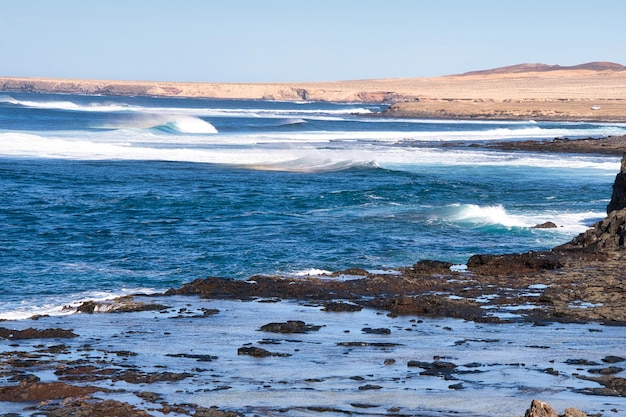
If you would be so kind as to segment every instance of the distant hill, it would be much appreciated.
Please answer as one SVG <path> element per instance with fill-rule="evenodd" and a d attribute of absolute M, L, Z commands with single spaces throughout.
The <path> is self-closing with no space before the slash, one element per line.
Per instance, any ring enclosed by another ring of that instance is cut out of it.
<path fill-rule="evenodd" d="M 590 62 L 588 63 L 571 66 L 550 65 L 539 63 L 528 63 L 502 67 L 485 70 L 473 71 L 460 74 L 461 76 L 474 75 L 512 74 L 516 73 L 537 72 L 543 72 L 569 70 L 580 70 L 603 71 L 626 71 L 626 66 L 617 63 L 609 62 Z"/>

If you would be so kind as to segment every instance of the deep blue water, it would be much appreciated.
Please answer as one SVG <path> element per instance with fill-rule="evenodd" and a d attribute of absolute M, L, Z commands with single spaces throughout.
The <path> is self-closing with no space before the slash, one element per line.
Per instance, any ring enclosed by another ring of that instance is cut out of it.
<path fill-rule="evenodd" d="M 565 242 L 603 216 L 620 160 L 615 157 L 498 152 L 468 147 L 445 147 L 441 144 L 458 141 L 465 143 L 510 139 L 598 136 L 625 133 L 624 125 L 528 122 L 487 122 L 378 119 L 367 113 L 381 109 L 378 105 L 66 96 L 6 93 L 0 97 L 0 294 L 3 300 L 0 315 L 10 316 L 17 311 L 40 311 L 80 299 L 143 289 L 160 290 L 208 275 L 245 279 L 255 274 L 303 274 L 357 267 L 378 271 L 408 265 L 422 259 L 438 259 L 462 264 L 473 254 L 546 249 Z M 561 226 L 554 230 L 537 230 L 530 226 L 550 220 Z"/>

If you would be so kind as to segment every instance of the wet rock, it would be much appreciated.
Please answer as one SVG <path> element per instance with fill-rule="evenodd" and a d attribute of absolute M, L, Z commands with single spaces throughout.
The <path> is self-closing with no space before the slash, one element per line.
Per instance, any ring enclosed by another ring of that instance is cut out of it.
<path fill-rule="evenodd" d="M 421 375 L 432 376 L 442 376 L 446 378 L 446 379 L 450 379 L 452 373 L 456 372 L 457 365 L 451 362 L 441 361 L 428 362 L 420 361 L 409 361 L 407 364 L 408 367 L 419 367 L 425 370 L 419 374 Z"/>
<path fill-rule="evenodd" d="M 350 268 L 345 270 L 334 272 L 333 271 L 332 276 L 336 277 L 337 276 L 368 276 L 369 272 L 366 270 L 359 268 Z"/>
<path fill-rule="evenodd" d="M 625 361 L 626 361 L 626 358 L 624 358 L 622 357 L 609 355 L 609 356 L 604 357 L 602 360 L 602 362 L 609 363 L 619 363 Z"/>
<path fill-rule="evenodd" d="M 388 335 L 391 334 L 391 330 L 387 328 L 373 328 L 367 327 L 360 330 L 363 331 L 361 332 L 368 334 Z"/>
<path fill-rule="evenodd" d="M 612 366 L 612 367 L 603 368 L 599 368 L 589 369 L 588 372 L 594 374 L 607 375 L 611 375 L 619 373 L 625 370 L 623 369 L 625 368 L 616 367 Z"/>
<path fill-rule="evenodd" d="M 533 226 L 532 228 L 541 229 L 548 229 L 555 228 L 559 227 L 553 222 L 549 221 Z"/>
<path fill-rule="evenodd" d="M 408 268 L 402 268 L 401 271 L 405 274 L 410 276 L 414 274 L 420 275 L 445 274 L 450 273 L 450 268 L 453 264 L 449 262 L 446 262 L 434 260 L 420 260 Z"/>
<path fill-rule="evenodd" d="M 84 416 L 97 417 L 116 417 L 120 416 L 129 417 L 149 417 L 152 415 L 143 410 L 140 410 L 128 403 L 112 400 L 99 400 L 77 399 L 73 401 L 68 401 L 58 404 L 43 405 L 40 409 L 44 412 L 47 417 L 68 417 L 73 416 L 80 417 Z"/>
<path fill-rule="evenodd" d="M 106 391 L 106 389 L 96 387 L 84 386 L 75 386 L 60 382 L 56 382 L 44 383 L 23 381 L 19 385 L 13 386 L 8 386 L 0 387 L 0 401 L 19 402 L 32 402 L 47 401 L 55 399 L 61 399 L 86 395 L 99 391 Z"/>
<path fill-rule="evenodd" d="M 356 304 L 343 302 L 326 302 L 322 311 L 333 312 L 357 312 L 362 310 L 362 306 Z"/>
<path fill-rule="evenodd" d="M 184 354 L 180 353 L 182 354 L 166 354 L 166 356 L 171 357 L 178 357 L 189 358 L 194 359 L 200 362 L 209 362 L 219 359 L 217 358 L 219 357 L 210 355 L 202 354 Z"/>
<path fill-rule="evenodd" d="M 289 321 L 280 323 L 278 322 L 269 323 L 265 325 L 261 326 L 260 330 L 262 331 L 278 333 L 306 333 L 312 331 L 318 331 L 322 326 L 311 325 L 307 325 L 304 321 L 289 320 Z"/>
<path fill-rule="evenodd" d="M 0 338 L 12 340 L 27 339 L 59 338 L 73 338 L 79 336 L 70 330 L 68 330 L 57 328 L 53 328 L 41 330 L 32 328 L 28 328 L 23 330 L 15 330 L 4 328 L 0 328 Z"/>
<path fill-rule="evenodd" d="M 577 391 L 584 394 L 591 395 L 614 396 L 617 397 L 626 397 L 626 379 L 607 375 L 605 375 L 598 377 L 592 377 L 581 375 L 575 375 L 580 379 L 596 382 L 603 386 L 605 388 L 587 388 Z"/>
<path fill-rule="evenodd" d="M 113 300 L 101 301 L 102 302 L 88 301 L 84 302 L 76 308 L 76 313 L 85 313 L 92 314 L 97 312 L 104 313 L 124 313 L 146 311 L 161 311 L 169 308 L 170 307 L 162 304 L 138 302 L 131 296 L 125 296 L 123 297 L 119 297 Z"/>
<path fill-rule="evenodd" d="M 531 407 L 525 412 L 525 417 L 558 417 L 557 413 L 556 413 L 555 409 L 548 404 L 542 401 L 534 399 L 531 403 Z"/>
<path fill-rule="evenodd" d="M 272 356 L 283 357 L 287 357 L 292 355 L 284 353 L 279 353 L 271 352 L 261 348 L 257 347 L 242 347 L 237 350 L 238 355 L 246 355 L 255 357 L 259 358 Z"/>
<path fill-rule="evenodd" d="M 564 363 L 571 365 L 575 365 L 594 366 L 599 365 L 599 363 L 592 361 L 584 359 L 567 359 Z"/>
<path fill-rule="evenodd" d="M 395 343 L 368 342 L 337 342 L 338 347 L 339 346 L 350 347 L 375 347 L 386 348 L 398 346 L 401 346 L 401 344 Z"/>
<path fill-rule="evenodd" d="M 365 390 L 378 390 L 382 389 L 382 386 L 370 384 L 366 384 L 368 385 L 359 386 L 358 389 L 362 391 Z"/>
<path fill-rule="evenodd" d="M 519 254 L 489 255 L 490 254 L 477 255 L 472 255 L 467 262 L 468 269 L 475 273 L 497 276 L 523 274 L 545 270 L 553 270 L 562 266 L 562 264 L 556 254 L 549 252 L 530 252 Z"/>
<path fill-rule="evenodd" d="M 463 299 L 461 300 L 455 300 L 445 297 L 440 297 L 433 295 L 422 295 L 424 296 L 407 297 L 409 296 L 377 298 L 366 303 L 371 307 L 390 311 L 394 315 L 413 315 L 437 317 L 444 317 L 463 318 L 476 321 L 484 321 L 486 313 L 479 304 L 473 301 Z"/>

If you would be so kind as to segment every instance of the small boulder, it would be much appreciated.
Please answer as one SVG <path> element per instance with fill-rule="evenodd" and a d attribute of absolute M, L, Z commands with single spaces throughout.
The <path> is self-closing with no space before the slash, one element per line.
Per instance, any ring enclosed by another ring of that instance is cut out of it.
<path fill-rule="evenodd" d="M 555 228 L 559 227 L 553 222 L 549 221 L 533 226 L 532 228 L 541 229 L 546 229 Z"/>
<path fill-rule="evenodd" d="M 583 412 L 575 408 L 568 408 L 565 410 L 564 417 L 587 417 L 587 415 Z"/>
<path fill-rule="evenodd" d="M 526 410 L 525 417 L 558 417 L 557 413 L 553 407 L 546 403 L 542 401 L 534 399 L 531 403 L 530 409 Z"/>
<path fill-rule="evenodd" d="M 261 326 L 260 330 L 262 331 L 278 333 L 306 333 L 310 331 L 318 331 L 322 326 L 311 325 L 307 325 L 305 322 L 296 320 L 289 320 L 289 321 L 280 323 L 278 322 L 269 323 L 265 325 Z"/>

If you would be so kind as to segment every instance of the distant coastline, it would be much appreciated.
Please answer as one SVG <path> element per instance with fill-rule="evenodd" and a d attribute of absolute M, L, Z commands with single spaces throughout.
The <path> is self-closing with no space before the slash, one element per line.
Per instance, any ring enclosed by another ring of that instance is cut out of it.
<path fill-rule="evenodd" d="M 381 116 L 398 117 L 453 118 L 497 120 L 507 119 L 626 122 L 626 66 L 607 62 L 594 62 L 570 67 L 540 64 L 524 64 L 462 74 L 428 78 L 354 80 L 330 82 L 228 83 L 145 81 L 125 81 L 0 77 L 0 91 L 7 93 L 16 92 L 124 96 L 139 96 L 297 101 L 362 102 L 390 104 Z"/>

